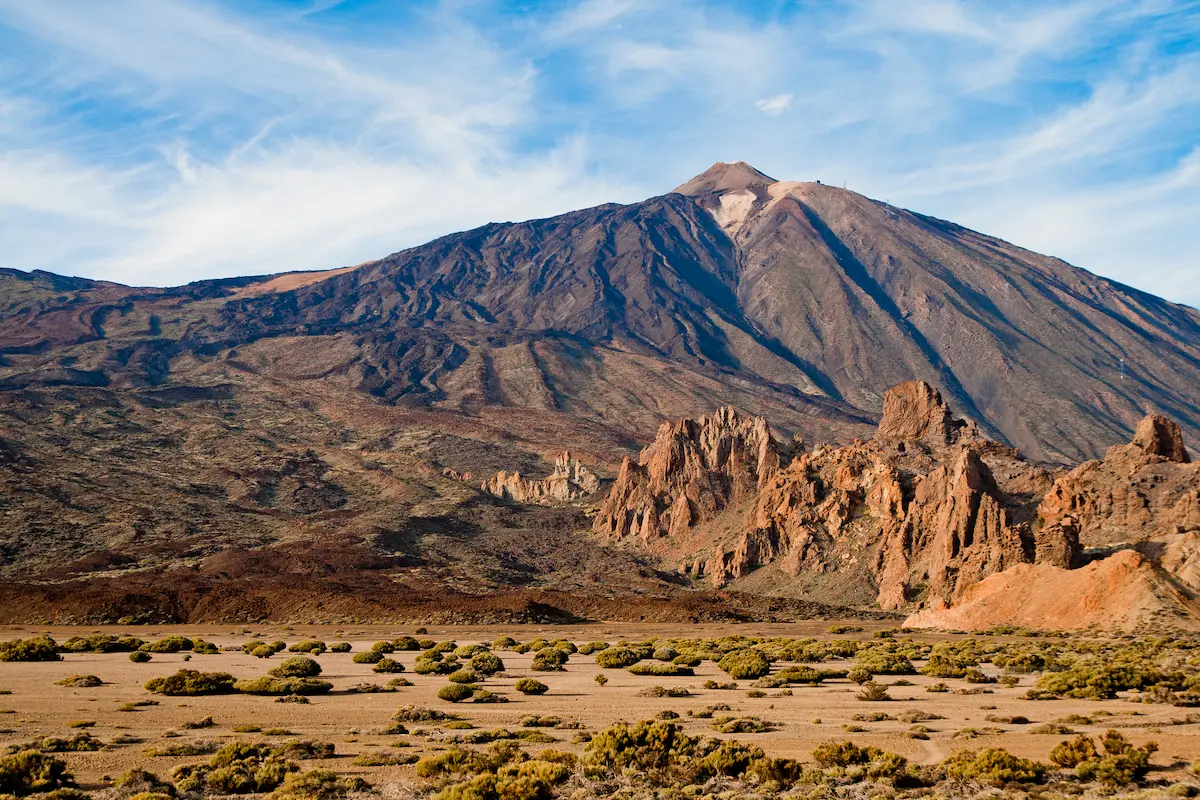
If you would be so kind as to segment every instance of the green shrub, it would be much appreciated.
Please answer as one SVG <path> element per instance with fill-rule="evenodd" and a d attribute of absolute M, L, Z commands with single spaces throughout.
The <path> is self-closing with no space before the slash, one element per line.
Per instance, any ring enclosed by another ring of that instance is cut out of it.
<path fill-rule="evenodd" d="M 585 747 L 584 763 L 593 770 L 606 771 L 619 771 L 629 767 L 644 771 L 666 769 L 684 762 L 694 754 L 697 742 L 695 738 L 687 736 L 676 723 L 664 721 L 644 721 L 631 726 L 627 723 L 618 723 L 598 733 Z"/>
<path fill-rule="evenodd" d="M 547 685 L 533 678 L 524 678 L 517 681 L 514 688 L 519 692 L 526 695 L 541 695 L 546 693 L 550 689 Z"/>
<path fill-rule="evenodd" d="M 270 670 L 269 674 L 278 678 L 305 678 L 316 677 L 322 673 L 322 668 L 319 663 L 311 658 L 300 656 L 289 658 L 276 668 Z"/>
<path fill-rule="evenodd" d="M 532 663 L 532 669 L 539 671 L 563 671 L 564 667 L 568 660 L 569 654 L 565 651 L 556 647 L 546 647 L 536 653 Z"/>
<path fill-rule="evenodd" d="M 56 685 L 65 686 L 73 688 L 92 688 L 103 685 L 104 682 L 98 676 L 92 675 L 74 675 L 56 682 Z"/>
<path fill-rule="evenodd" d="M 749 769 L 753 763 L 764 758 L 762 749 L 735 741 L 726 741 L 720 743 L 716 748 L 702 758 L 697 765 L 697 778 L 704 779 L 720 776 L 735 778 L 743 776 Z"/>
<path fill-rule="evenodd" d="M 462 669 L 448 675 L 448 680 L 454 683 L 467 684 L 474 684 L 480 680 L 480 676 L 472 670 L 468 669 Z"/>
<path fill-rule="evenodd" d="M 886 686 L 873 681 L 870 681 L 862 685 L 862 690 L 855 695 L 857 700 L 872 702 L 887 701 L 892 699 L 889 695 Z"/>
<path fill-rule="evenodd" d="M 594 641 L 585 644 L 579 647 L 578 652 L 583 655 L 591 655 L 610 648 L 609 643 L 601 641 Z"/>
<path fill-rule="evenodd" d="M 450 683 L 438 690 L 437 694 L 438 698 L 451 703 L 459 703 L 471 697 L 475 691 L 475 687 L 467 685 L 455 683 Z"/>
<path fill-rule="evenodd" d="M 336 642 L 330 648 L 330 652 L 337 653 L 347 653 L 352 651 L 352 645 L 348 642 Z"/>
<path fill-rule="evenodd" d="M 665 676 L 694 676 L 694 670 L 690 667 L 671 663 L 655 662 L 640 662 L 629 667 L 627 671 L 634 675 Z"/>
<path fill-rule="evenodd" d="M 269 800 L 335 800 L 351 794 L 366 791 L 370 786 L 359 776 L 342 776 L 327 770 L 314 770 L 302 774 L 296 773 L 288 774 L 281 786 L 269 795 Z"/>
<path fill-rule="evenodd" d="M 321 655 L 328 649 L 325 642 L 317 640 L 304 640 L 288 647 L 288 652 L 301 653 L 307 653 L 311 655 Z"/>
<path fill-rule="evenodd" d="M 375 652 L 382 654 L 391 654 L 395 652 L 396 648 L 394 642 L 385 640 L 375 642 L 370 649 Z"/>
<path fill-rule="evenodd" d="M 36 751 L 28 750 L 0 758 L 0 793 L 21 796 L 39 792 L 46 792 L 71 785 L 73 781 L 64 761 Z"/>
<path fill-rule="evenodd" d="M 368 650 L 357 653 L 352 657 L 352 662 L 360 664 L 376 664 L 384 658 L 382 651 L 373 648 Z"/>
<path fill-rule="evenodd" d="M 1045 773 L 1045 766 L 1035 761 L 1018 757 L 1001 748 L 988 748 L 978 752 L 966 750 L 956 752 L 942 763 L 942 767 L 949 777 L 996 786 L 1001 786 L 1008 783 L 1030 783 L 1040 781 Z"/>
<path fill-rule="evenodd" d="M 860 747 L 851 741 L 824 743 L 815 748 L 812 754 L 815 762 L 822 768 L 847 767 L 854 765 L 864 765 L 882 755 L 882 751 L 873 747 Z"/>
<path fill-rule="evenodd" d="M 727 653 L 718 663 L 717 667 L 735 679 L 756 679 L 768 674 L 770 670 L 770 663 L 763 654 L 755 650 L 738 650 Z"/>
<path fill-rule="evenodd" d="M 398 722 L 407 722 L 411 723 L 424 722 L 436 722 L 454 718 L 453 716 L 436 709 L 429 709 L 412 706 L 406 706 L 401 708 L 394 714 L 393 719 Z"/>
<path fill-rule="evenodd" d="M 373 665 L 373 671 L 377 673 L 392 674 L 397 673 L 401 673 L 405 671 L 403 664 L 390 658 L 384 658 Z"/>
<path fill-rule="evenodd" d="M 442 641 L 434 644 L 432 648 L 433 652 L 442 654 L 451 653 L 458 648 L 455 641 Z"/>
<path fill-rule="evenodd" d="M 1150 769 L 1150 759 L 1158 748 L 1156 743 L 1150 742 L 1141 748 L 1135 747 L 1119 732 L 1110 729 L 1100 740 L 1103 753 L 1102 756 L 1091 739 L 1085 736 L 1062 742 L 1053 749 L 1050 756 L 1052 762 L 1060 766 L 1075 769 L 1078 776 L 1085 780 L 1095 780 L 1115 788 L 1135 783 L 1141 780 Z"/>
<path fill-rule="evenodd" d="M 674 658 L 672 663 L 693 668 L 698 667 L 702 662 L 701 658 L 693 654 L 688 653 L 686 654 L 682 654 Z"/>
<path fill-rule="evenodd" d="M 137 650 L 146 643 L 143 640 L 127 636 L 119 637 L 111 635 L 95 634 L 87 637 L 73 637 L 61 645 L 60 649 L 65 652 L 85 653 L 83 652 L 102 653 L 129 652 Z"/>
<path fill-rule="evenodd" d="M 328 693 L 332 688 L 332 684 L 326 681 L 309 678 L 282 678 L 270 676 L 264 676 L 259 678 L 236 681 L 233 687 L 234 691 L 246 694 L 272 696 L 308 696 Z"/>
<path fill-rule="evenodd" d="M 55 640 L 47 636 L 41 636 L 23 640 L 18 639 L 0 643 L 0 662 L 34 662 L 57 661 L 61 660 Z"/>
<path fill-rule="evenodd" d="M 910 660 L 905 656 L 898 653 L 876 651 L 861 655 L 858 659 L 856 666 L 875 675 L 905 675 L 916 674 L 916 670 Z"/>
<path fill-rule="evenodd" d="M 847 674 L 847 679 L 856 684 L 862 685 L 872 680 L 873 676 L 870 671 L 861 667 L 857 667 L 850 670 Z"/>
<path fill-rule="evenodd" d="M 502 703 L 508 703 L 508 698 L 494 693 L 486 689 L 476 688 L 473 695 L 473 702 L 477 704 Z"/>
<path fill-rule="evenodd" d="M 194 644 L 192 639 L 181 636 L 169 636 L 152 643 L 143 644 L 142 649 L 152 653 L 177 653 L 183 651 L 189 651 L 193 649 Z"/>
<path fill-rule="evenodd" d="M 623 647 L 612 647 L 597 651 L 595 661 L 601 668 L 626 668 L 642 660 L 641 656 L 631 648 Z"/>
<path fill-rule="evenodd" d="M 231 742 L 215 753 L 207 765 L 180 765 L 172 773 L 177 789 L 184 793 L 202 792 L 220 794 L 243 794 L 268 792 L 281 785 L 289 774 L 298 771 L 298 767 L 293 763 L 275 754 L 269 745 L 243 742 Z"/>
<path fill-rule="evenodd" d="M 231 693 L 236 680 L 232 675 L 222 672 L 205 673 L 194 670 L 183 669 L 170 676 L 151 679 L 144 686 L 149 691 L 170 696 L 193 696 Z"/>
<path fill-rule="evenodd" d="M 219 648 L 213 643 L 200 639 L 194 639 L 192 649 L 194 653 L 202 655 L 216 655 L 220 653 Z"/>
<path fill-rule="evenodd" d="M 715 718 L 711 724 L 712 728 L 718 732 L 728 734 L 763 733 L 768 732 L 774 729 L 774 724 L 764 721 L 757 717 L 743 717 L 739 718 L 729 717 Z"/>
<path fill-rule="evenodd" d="M 497 650 L 511 650 L 520 644 L 518 641 L 510 636 L 502 636 L 493 641 L 492 647 Z"/>
<path fill-rule="evenodd" d="M 484 651 L 473 656 L 470 661 L 470 668 L 476 672 L 486 676 L 490 676 L 505 670 L 505 666 L 502 660 L 491 652 Z"/>
<path fill-rule="evenodd" d="M 1083 762 L 1099 760 L 1099 754 L 1092 739 L 1084 734 L 1072 740 L 1065 740 L 1054 747 L 1049 756 L 1051 762 L 1061 767 L 1073 769 Z"/>
<path fill-rule="evenodd" d="M 152 656 L 145 651 L 135 650 L 129 654 L 129 660 L 134 663 L 145 663 L 152 660 Z"/>
<path fill-rule="evenodd" d="M 261 645 L 249 653 L 258 658 L 270 658 L 278 652 L 275 648 L 269 645 Z"/>

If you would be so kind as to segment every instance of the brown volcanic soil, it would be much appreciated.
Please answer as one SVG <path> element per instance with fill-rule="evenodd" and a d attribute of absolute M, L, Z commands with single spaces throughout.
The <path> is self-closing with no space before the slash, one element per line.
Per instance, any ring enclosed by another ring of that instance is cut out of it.
<path fill-rule="evenodd" d="M 141 689 L 146 680 L 185 668 L 229 672 L 241 678 L 263 675 L 282 659 L 261 660 L 239 652 L 183 659 L 183 654 L 156 654 L 149 664 L 131 664 L 126 654 L 66 654 L 60 663 L 0 663 L 0 687 L 12 693 L 0 696 L 0 745 L 77 732 L 67 726 L 81 719 L 97 723 L 87 731 L 106 743 L 122 733 L 141 741 L 99 751 L 61 754 L 86 790 L 104 788 L 106 780 L 136 766 L 164 775 L 178 764 L 204 762 L 208 757 L 152 757 L 145 750 L 201 741 L 266 740 L 277 743 L 298 738 L 335 743 L 338 758 L 304 763 L 303 768 L 362 775 L 378 787 L 415 782 L 413 767 L 356 767 L 351 756 L 408 745 L 403 752 L 423 753 L 442 746 L 442 739 L 465 732 L 411 723 L 412 736 L 384 735 L 397 708 L 408 705 L 452 711 L 484 730 L 503 728 L 519 732 L 524 715 L 555 716 L 593 732 L 620 720 L 648 719 L 667 709 L 682 715 L 679 722 L 689 734 L 733 738 L 762 747 L 769 755 L 809 760 L 812 749 L 822 742 L 851 740 L 901 754 L 920 764 L 938 763 L 955 750 L 1003 747 L 1018 755 L 1045 761 L 1051 748 L 1067 736 L 1032 734 L 1037 725 L 1073 715 L 1094 718 L 1090 724 L 1071 723 L 1070 728 L 1097 736 L 1114 727 L 1139 746 L 1151 739 L 1160 744 L 1151 778 L 1183 778 L 1181 766 L 1200 757 L 1200 717 L 1170 706 L 1068 699 L 1047 702 L 1022 699 L 1036 677 L 1024 675 L 1016 687 L 989 686 L 987 695 L 931 694 L 924 689 L 937 681 L 922 675 L 909 676 L 913 686 L 891 686 L 892 703 L 867 703 L 855 699 L 856 686 L 840 679 L 815 687 L 795 687 L 792 696 L 747 697 L 750 681 L 738 681 L 739 691 L 702 689 L 705 680 L 729 681 L 727 676 L 706 660 L 690 678 L 639 677 L 622 670 L 601 670 L 591 657 L 574 655 L 562 673 L 530 672 L 532 656 L 500 651 L 508 671 L 482 684 L 510 698 L 509 704 L 450 706 L 434 696 L 446 678 L 413 674 L 414 652 L 391 655 L 407 667 L 404 676 L 415 684 L 393 693 L 357 694 L 344 691 L 359 682 L 384 684 L 390 676 L 372 673 L 370 665 L 353 664 L 350 653 L 317 656 L 335 690 L 330 695 L 311 698 L 310 705 L 281 704 L 266 696 L 160 697 Z M 781 626 L 593 625 L 574 627 L 431 627 L 429 637 L 467 643 L 511 635 L 520 640 L 566 636 L 573 642 L 643 640 L 651 636 L 714 637 L 731 634 L 823 637 L 826 623 Z M 394 628 L 258 627 L 241 629 L 175 626 L 127 631 L 149 640 L 172 634 L 202 637 L 222 647 L 251 639 L 349 641 L 357 653 L 375 641 L 413 632 Z M 689 715 L 717 703 L 729 703 L 735 716 L 757 716 L 780 726 L 768 734 L 715 735 L 707 720 Z M 942 717 L 924 724 L 932 730 L 927 741 L 905 736 L 911 724 L 899 721 L 859 722 L 853 716 L 883 711 L 894 717 L 913 709 Z M 555 743 L 526 745 L 532 754 L 548 747 L 580 753 L 571 729 L 547 729 Z M 517 679 L 532 675 L 552 687 L 546 696 L 522 696 L 511 689 Z M 54 683 L 75 674 L 96 674 L 106 682 L 101 687 L 74 690 Z M 648 698 L 638 693 L 655 685 L 688 687 L 691 698 Z M 233 726 L 247 724 L 290 731 L 286 737 L 234 732 Z M 153 698 L 160 704 L 128 712 L 117 711 L 124 703 Z M 51 628 L 59 641 L 94 629 Z M 996 723 L 989 716 L 1029 718 L 1030 724 Z M 212 716 L 215 726 L 189 731 L 184 726 Z M 918 633 L 923 641 L 956 641 L 962 637 Z M 980 688 L 961 680 L 946 679 L 952 690 Z M 32 631 L 9 628 L 0 638 L 25 637 Z M 973 739 L 954 735 L 967 727 L 985 731 Z M 593 680 L 602 671 L 611 682 L 601 689 Z M 847 668 L 851 662 L 829 661 L 821 666 Z M 874 626 L 866 631 L 851 637 L 870 637 Z M 865 729 L 848 734 L 845 725 Z"/>
<path fill-rule="evenodd" d="M 886 387 L 919 376 L 941 388 L 954 408 L 1035 458 L 1074 462 L 1124 440 L 1145 412 L 1157 409 L 1180 421 L 1189 440 L 1200 434 L 1200 314 L 976 233 L 819 184 L 779 184 L 744 165 L 718 165 L 674 193 L 629 206 L 606 205 L 544 220 L 483 226 L 350 269 L 205 282 L 170 289 L 139 289 L 42 273 L 0 270 L 0 564 L 6 618 L 111 618 L 110 612 L 153 619 L 228 615 L 244 600 L 278 618 L 326 604 L 345 615 L 383 612 L 354 596 L 376 594 L 416 615 L 447 599 L 493 597 L 506 615 L 543 592 L 562 592 L 561 612 L 591 616 L 693 613 L 705 619 L 724 599 L 687 595 L 691 582 L 649 555 L 610 548 L 585 534 L 602 495 L 563 509 L 522 508 L 479 493 L 477 480 L 501 470 L 543 477 L 565 449 L 606 480 L 668 419 L 698 417 L 726 404 L 765 418 L 783 439 L 844 443 L 872 435 Z M 744 600 L 733 613 L 768 616 L 786 611 Z M 466 483 L 442 476 L 445 468 L 474 476 Z M 826 594 L 857 605 L 864 593 Z M 801 604 L 787 614 L 825 613 Z"/>

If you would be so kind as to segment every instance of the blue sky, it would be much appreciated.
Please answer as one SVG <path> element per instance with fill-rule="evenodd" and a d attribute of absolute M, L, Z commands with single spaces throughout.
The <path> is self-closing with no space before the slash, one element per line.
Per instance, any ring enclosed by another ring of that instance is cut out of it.
<path fill-rule="evenodd" d="M 780 179 L 817 179 L 990 233 L 1180 302 L 1200 305 L 1200 3 L 1195 0 L 765 0 L 758 3 L 632 0 L 537 2 L 326 0 L 0 0 L 0 264 L 159 286 L 208 277 L 334 267 L 366 260 L 485 222 L 539 217 L 609 201 L 630 202 L 665 192 L 717 161 L 745 160 Z"/>

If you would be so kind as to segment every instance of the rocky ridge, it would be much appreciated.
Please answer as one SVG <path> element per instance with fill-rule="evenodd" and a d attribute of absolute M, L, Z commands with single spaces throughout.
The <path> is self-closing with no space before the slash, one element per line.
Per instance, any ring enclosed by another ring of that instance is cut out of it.
<path fill-rule="evenodd" d="M 482 482 L 480 488 L 483 492 L 519 503 L 533 503 L 545 505 L 577 501 L 595 494 L 601 486 L 599 477 L 576 459 L 572 459 L 570 451 L 566 451 L 557 457 L 552 474 L 546 478 L 536 479 L 527 478 L 516 472 L 499 471 L 493 477 Z"/>
<path fill-rule="evenodd" d="M 612 541 L 637 545 L 678 564 L 679 570 L 720 587 L 752 583 L 760 573 L 777 575 L 799 590 L 835 586 L 844 594 L 886 609 L 955 607 L 983 580 L 1022 565 L 1070 572 L 1120 549 L 1136 548 L 1152 570 L 1184 595 L 1198 587 L 1185 578 L 1198 571 L 1194 544 L 1200 525 L 1200 470 L 1190 463 L 1178 425 L 1153 414 L 1139 425 L 1133 444 L 1112 447 L 1105 458 L 1059 474 L 1024 459 L 1018 451 L 985 439 L 975 424 L 956 418 L 935 387 L 913 380 L 888 390 L 877 436 L 842 447 L 819 446 L 807 451 L 801 442 L 779 444 L 762 418 L 745 418 L 729 407 L 702 419 L 665 424 L 636 460 L 627 457 L 592 526 L 596 533 Z"/>

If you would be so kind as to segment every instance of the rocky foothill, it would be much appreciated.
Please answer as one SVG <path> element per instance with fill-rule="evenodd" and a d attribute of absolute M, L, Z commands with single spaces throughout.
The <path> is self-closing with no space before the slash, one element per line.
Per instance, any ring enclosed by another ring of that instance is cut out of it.
<path fill-rule="evenodd" d="M 938 611 L 955 607 L 980 581 L 1019 567 L 1068 571 L 1137 559 L 1137 580 L 1151 579 L 1177 588 L 1165 602 L 1176 606 L 1199 588 L 1200 470 L 1190 462 L 1178 424 L 1154 414 L 1143 420 L 1132 443 L 1111 448 L 1104 458 L 1061 473 L 1025 460 L 1018 451 L 985 439 L 975 424 L 956 418 L 937 390 L 922 381 L 910 381 L 888 391 L 876 437 L 841 447 L 777 443 L 763 418 L 745 418 L 729 407 L 701 419 L 665 424 L 636 460 L 627 457 L 593 523 L 594 532 L 615 542 L 634 544 L 678 564 L 679 570 L 721 588 L 777 579 L 778 591 L 822 589 L 847 602 L 872 600 L 885 610 L 924 608 L 923 623 L 939 624 Z M 1061 619 L 1066 628 L 1094 618 L 1081 610 L 1076 619 Z M 1162 611 L 1139 609 L 1135 623 Z"/>

